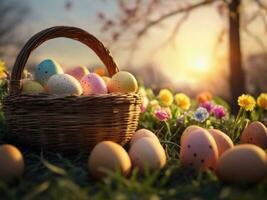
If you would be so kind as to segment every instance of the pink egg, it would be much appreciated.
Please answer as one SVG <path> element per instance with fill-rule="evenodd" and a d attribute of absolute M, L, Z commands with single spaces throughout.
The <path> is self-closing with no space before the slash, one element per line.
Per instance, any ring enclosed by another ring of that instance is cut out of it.
<path fill-rule="evenodd" d="M 83 95 L 88 96 L 86 95 L 99 94 L 106 94 L 107 92 L 107 87 L 104 81 L 100 76 L 95 73 L 91 73 L 85 76 L 81 79 L 81 84 L 83 91 Z"/>
<path fill-rule="evenodd" d="M 223 132 L 217 129 L 209 129 L 208 131 L 211 135 L 215 141 L 217 145 L 219 156 L 219 157 L 227 150 L 233 147 L 234 145 L 232 141 L 228 135 L 227 135 Z"/>
<path fill-rule="evenodd" d="M 204 129 L 202 127 L 195 125 L 191 125 L 187 127 L 183 132 L 180 139 L 180 144 L 182 144 L 184 140 L 188 135 L 189 133 L 196 130 L 197 129 Z"/>
<path fill-rule="evenodd" d="M 68 69 L 66 72 L 66 74 L 68 74 L 74 77 L 75 78 L 80 82 L 81 80 L 85 75 L 89 74 L 89 70 L 86 67 L 82 66 L 76 66 L 76 67 Z"/>
<path fill-rule="evenodd" d="M 189 166 L 198 169 L 208 169 L 213 170 L 215 169 L 218 158 L 218 151 L 216 143 L 212 136 L 206 130 L 202 129 L 196 129 L 196 130 L 189 133 L 181 145 L 180 156 L 182 166 Z"/>

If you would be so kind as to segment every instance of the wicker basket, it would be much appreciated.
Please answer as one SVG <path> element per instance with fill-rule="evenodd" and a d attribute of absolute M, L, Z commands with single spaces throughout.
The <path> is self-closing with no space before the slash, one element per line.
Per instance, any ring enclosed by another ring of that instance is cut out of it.
<path fill-rule="evenodd" d="M 119 70 L 109 52 L 98 39 L 87 32 L 81 29 L 73 27 L 57 26 L 42 31 L 33 36 L 25 45 L 17 57 L 11 76 L 9 87 L 9 95 L 4 99 L 3 108 L 6 120 L 9 135 L 18 143 L 33 148 L 41 149 L 45 151 L 62 152 L 81 152 L 89 152 L 99 141 L 108 140 L 114 141 L 123 145 L 130 139 L 137 127 L 140 113 L 141 96 L 137 93 L 114 93 L 99 95 L 86 96 L 74 97 L 76 96 L 61 97 L 42 94 L 43 95 L 26 95 L 20 94 L 20 82 L 23 70 L 28 59 L 32 51 L 46 41 L 53 38 L 64 37 L 80 41 L 92 49 L 102 61 L 105 65 L 110 76 L 114 75 Z"/>

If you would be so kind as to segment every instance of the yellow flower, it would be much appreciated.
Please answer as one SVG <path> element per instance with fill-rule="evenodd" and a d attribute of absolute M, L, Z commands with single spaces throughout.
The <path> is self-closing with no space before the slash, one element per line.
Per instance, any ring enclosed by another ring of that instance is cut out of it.
<path fill-rule="evenodd" d="M 2 60 L 0 60 L 0 78 L 4 78 L 6 75 L 5 70 L 6 72 L 6 63 Z"/>
<path fill-rule="evenodd" d="M 171 105 L 173 102 L 173 97 L 172 93 L 168 90 L 167 89 L 164 89 L 160 90 L 158 97 L 159 101 L 161 105 L 166 107 Z"/>
<path fill-rule="evenodd" d="M 186 95 L 182 93 L 177 93 L 175 96 L 175 101 L 178 107 L 183 108 L 181 109 L 187 110 L 189 109 L 191 105 L 190 102 L 190 98 Z"/>
<path fill-rule="evenodd" d="M 257 99 L 257 105 L 262 108 L 266 110 L 267 110 L 267 93 L 261 93 L 259 97 Z"/>
<path fill-rule="evenodd" d="M 239 96 L 238 101 L 238 105 L 242 108 L 243 108 L 247 111 L 252 111 L 254 108 L 256 104 L 256 102 L 254 98 L 255 97 L 250 96 L 252 95 L 242 94 L 244 95 Z"/>

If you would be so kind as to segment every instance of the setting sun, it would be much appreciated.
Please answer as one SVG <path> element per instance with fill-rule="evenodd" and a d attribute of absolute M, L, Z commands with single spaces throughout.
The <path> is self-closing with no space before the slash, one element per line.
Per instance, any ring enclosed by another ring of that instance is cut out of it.
<path fill-rule="evenodd" d="M 209 70 L 211 66 L 211 62 L 209 58 L 204 56 L 198 56 L 196 57 L 189 62 L 189 66 L 195 70 L 199 71 L 200 72 L 205 72 Z"/>

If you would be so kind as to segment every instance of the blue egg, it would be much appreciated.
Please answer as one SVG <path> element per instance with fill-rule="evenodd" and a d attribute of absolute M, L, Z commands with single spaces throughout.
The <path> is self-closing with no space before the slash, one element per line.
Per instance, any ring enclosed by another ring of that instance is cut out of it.
<path fill-rule="evenodd" d="M 35 69 L 35 74 L 34 76 L 36 81 L 40 83 L 41 85 L 45 86 L 49 78 L 53 75 L 58 74 L 62 74 L 64 73 L 61 66 L 55 61 L 50 59 L 47 59 L 43 61 L 38 65 L 36 71 Z"/>

